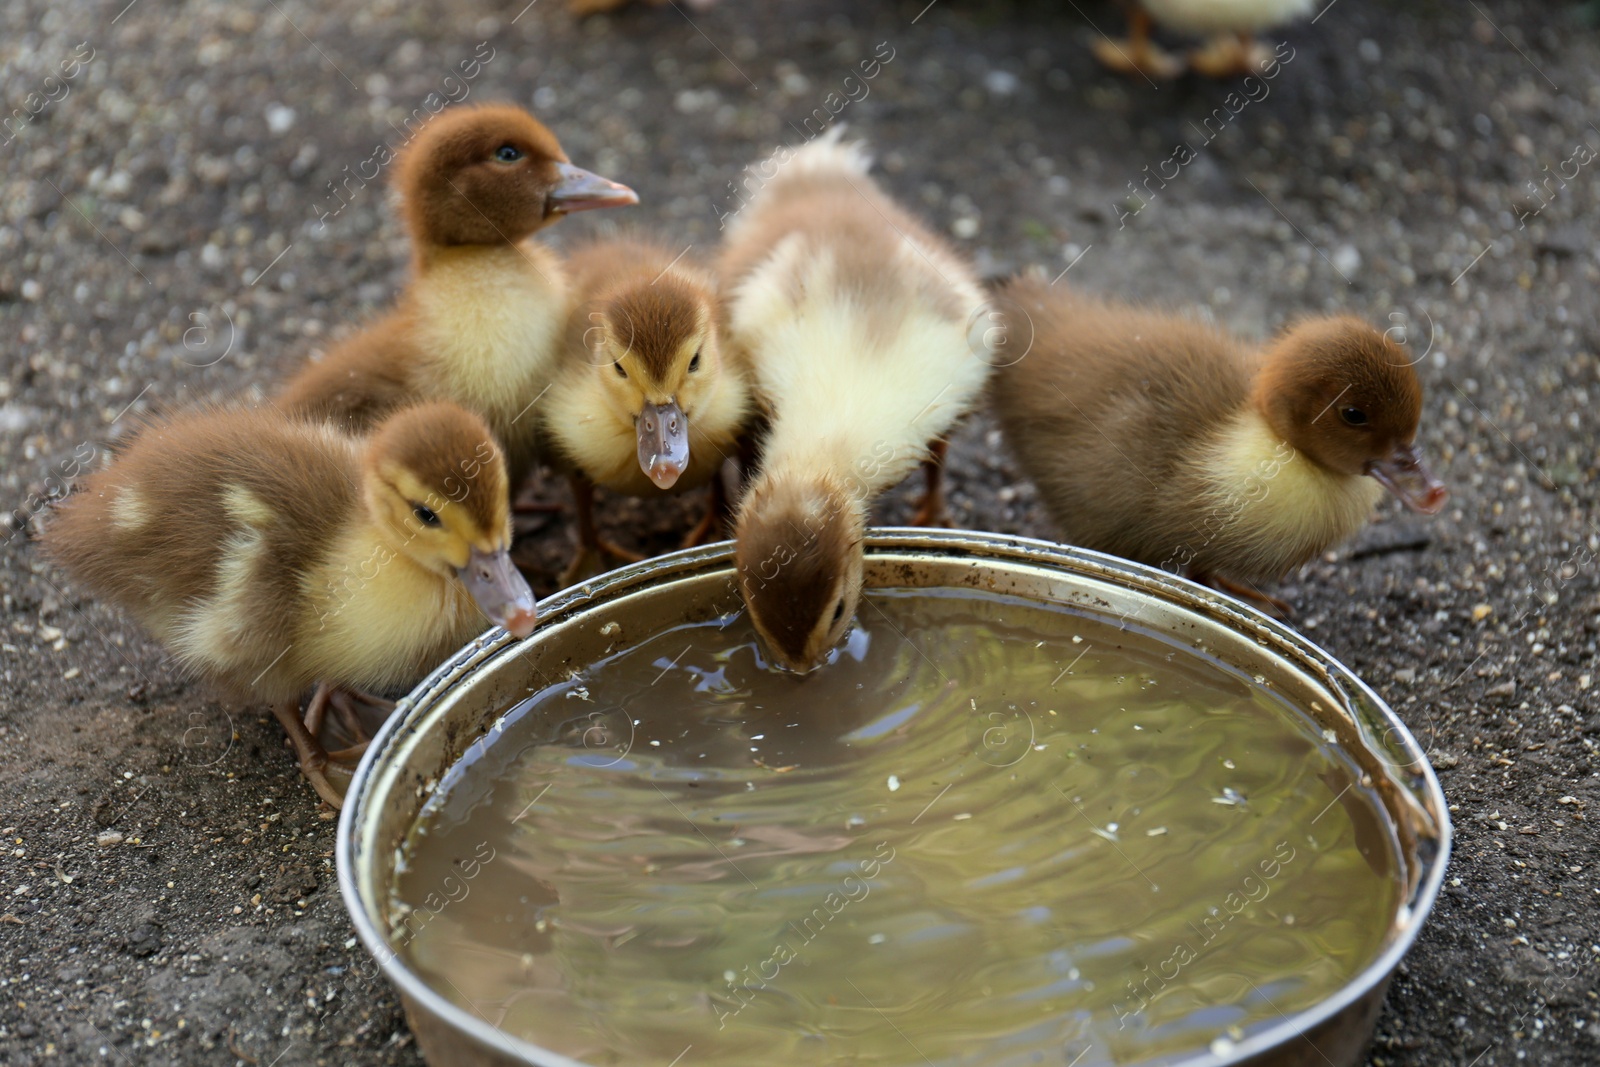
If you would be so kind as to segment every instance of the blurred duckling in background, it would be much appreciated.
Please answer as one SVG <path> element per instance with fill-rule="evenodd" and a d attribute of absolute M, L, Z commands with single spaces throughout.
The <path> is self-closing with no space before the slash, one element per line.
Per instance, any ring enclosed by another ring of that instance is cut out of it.
<path fill-rule="evenodd" d="M 1094 45 L 1094 53 L 1103 65 L 1120 72 L 1159 80 L 1177 77 L 1187 69 L 1212 78 L 1226 78 L 1259 73 L 1278 58 L 1272 49 L 1253 39 L 1256 33 L 1309 15 L 1316 7 L 1315 0 L 1128 0 L 1129 38 L 1120 41 L 1102 36 Z M 1152 22 L 1177 32 L 1207 37 L 1207 44 L 1181 61 L 1163 50 L 1151 40 Z"/>
<path fill-rule="evenodd" d="M 332 421 L 359 433 L 399 407 L 421 400 L 451 400 L 484 416 L 506 450 L 514 491 L 531 465 L 537 420 L 526 413 L 552 381 L 570 302 L 569 285 L 557 255 L 528 237 L 571 212 L 638 203 L 632 189 L 571 165 L 553 134 L 526 112 L 513 106 L 491 105 L 449 109 L 427 124 L 399 157 L 397 183 L 405 224 L 413 246 L 412 278 L 395 308 L 294 376 L 277 400 L 290 413 Z"/>
<path fill-rule="evenodd" d="M 384 421 L 366 442 L 268 409 L 212 409 L 149 426 L 54 510 L 40 537 L 45 552 L 85 589 L 128 612 L 174 655 L 183 669 L 236 698 L 269 701 L 297 751 L 304 774 L 324 800 L 338 808 L 343 794 L 329 778 L 329 757 L 300 715 L 299 698 L 313 684 L 380 690 L 409 686 L 493 621 L 520 638 L 532 630 L 535 598 L 508 556 L 511 536 L 506 471 L 500 451 L 485 421 L 452 404 L 435 403 L 405 409 Z"/>
<path fill-rule="evenodd" d="M 573 487 L 581 551 L 565 575 L 568 583 L 598 566 L 602 551 L 622 560 L 641 557 L 601 541 L 593 517 L 594 487 L 644 497 L 688 490 L 710 482 L 712 498 L 703 521 L 686 539 L 687 544 L 703 543 L 714 530 L 725 509 L 721 474 L 724 461 L 733 454 L 752 403 L 742 369 L 728 364 L 718 348 L 716 289 L 712 277 L 684 259 L 685 251 L 644 239 L 611 239 L 580 247 L 566 262 L 577 299 L 567 329 L 562 365 L 544 408 L 543 424 L 552 441 L 555 461 L 566 469 Z"/>
<path fill-rule="evenodd" d="M 612 12 L 639 1 L 653 7 L 662 7 L 667 5 L 671 0 L 568 0 L 568 10 L 577 17 L 585 17 L 596 14 Z M 707 11 L 716 4 L 716 0 L 682 0 L 682 5 L 697 12 Z"/>
<path fill-rule="evenodd" d="M 848 628 L 861 594 L 864 566 L 863 539 L 872 501 L 911 472 L 980 395 L 989 367 L 988 335 L 971 325 L 985 298 L 970 268 L 944 242 L 894 202 L 867 175 L 870 161 L 861 144 L 841 145 L 836 131 L 797 150 L 782 149 L 760 173 L 776 172 L 731 223 L 719 273 L 727 290 L 726 344 L 747 369 L 768 424 L 755 474 L 736 513 L 736 577 L 751 619 L 774 661 L 801 673 L 820 665 Z"/>
<path fill-rule="evenodd" d="M 1369 324 L 1349 316 L 1307 318 L 1291 326 L 1263 349 L 1188 318 L 1103 301 L 1026 275 L 1002 286 L 998 304 L 1017 326 L 1031 320 L 1034 342 L 1026 358 L 997 371 L 990 389 L 1006 440 L 1067 542 L 1189 575 L 1282 614 L 1288 607 L 1255 586 L 1275 582 L 1363 527 L 1385 487 L 1411 510 L 1432 515 L 1443 506 L 1448 492 L 1422 463 L 1415 443 L 1424 394 L 1403 349 Z"/>

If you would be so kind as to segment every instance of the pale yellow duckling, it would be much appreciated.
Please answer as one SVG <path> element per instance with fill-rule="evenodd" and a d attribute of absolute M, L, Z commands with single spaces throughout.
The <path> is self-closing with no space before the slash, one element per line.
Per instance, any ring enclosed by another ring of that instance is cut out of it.
<path fill-rule="evenodd" d="M 697 544 L 711 533 L 722 511 L 721 469 L 733 453 L 752 404 L 743 370 L 724 359 L 719 349 L 715 284 L 710 276 L 686 259 L 685 252 L 653 241 L 630 238 L 598 241 L 570 254 L 566 264 L 577 297 L 567 330 L 563 364 L 544 406 L 543 424 L 553 443 L 552 456 L 570 474 L 577 510 L 580 553 L 568 571 L 569 581 L 594 566 L 603 550 L 624 559 L 638 556 L 600 541 L 593 517 L 593 487 L 644 497 L 689 490 L 710 482 L 713 498 L 705 518 L 686 541 Z"/>
<path fill-rule="evenodd" d="M 327 802 L 338 807 L 341 793 L 327 778 L 328 757 L 301 719 L 298 699 L 315 683 L 385 691 L 411 685 L 492 621 L 523 637 L 535 623 L 534 595 L 508 557 L 511 536 L 506 469 L 500 450 L 484 421 L 453 404 L 435 403 L 405 409 L 390 417 L 365 441 L 267 409 L 217 408 L 149 426 L 54 510 L 40 537 L 44 549 L 78 584 L 127 611 L 172 653 L 184 670 L 235 697 L 270 702 L 294 744 L 306 776 Z"/>
<path fill-rule="evenodd" d="M 992 356 L 982 293 L 971 269 L 942 240 L 891 200 L 867 174 L 869 160 L 861 146 L 840 144 L 835 133 L 796 150 L 782 149 L 760 172 L 775 175 L 734 218 L 719 272 L 729 294 L 726 343 L 748 369 L 768 424 L 757 470 L 736 516 L 736 578 L 753 623 L 774 661 L 791 670 L 808 671 L 822 662 L 849 626 L 861 593 L 864 565 L 862 542 L 872 501 L 911 472 L 981 393 Z"/>
<path fill-rule="evenodd" d="M 1032 345 L 1024 358 L 997 371 L 990 387 L 1006 440 L 1067 542 L 1189 575 L 1281 613 L 1287 606 L 1259 590 L 1358 532 L 1386 487 L 1413 511 L 1431 514 L 1442 508 L 1448 492 L 1422 463 L 1416 445 L 1422 402 L 1421 386 L 1405 350 L 1364 321 L 1348 316 L 1305 318 L 1263 348 L 1188 318 L 1096 299 L 1028 274 L 1001 287 L 1000 305 L 1019 331 L 1031 329 Z"/>
<path fill-rule="evenodd" d="M 638 203 L 631 189 L 571 165 L 553 134 L 524 110 L 503 104 L 448 109 L 424 127 L 398 157 L 397 186 L 414 253 L 411 279 L 396 308 L 295 375 L 277 399 L 280 406 L 295 414 L 334 420 L 340 427 L 361 432 L 395 409 L 420 400 L 450 400 L 482 415 L 505 447 L 514 490 L 531 465 L 537 426 L 530 410 L 552 381 L 572 296 L 559 257 L 530 236 L 571 212 Z"/>

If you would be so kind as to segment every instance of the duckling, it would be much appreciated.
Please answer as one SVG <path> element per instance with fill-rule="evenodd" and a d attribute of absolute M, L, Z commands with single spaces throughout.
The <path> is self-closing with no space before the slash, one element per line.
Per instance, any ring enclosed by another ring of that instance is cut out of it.
<path fill-rule="evenodd" d="M 573 485 L 581 550 L 567 573 L 569 581 L 593 566 L 603 550 L 623 559 L 638 556 L 600 541 L 593 518 L 593 486 L 635 496 L 680 492 L 710 483 L 713 498 L 704 519 L 685 541 L 694 545 L 709 536 L 723 509 L 721 470 L 735 448 L 752 402 L 742 369 L 728 364 L 718 349 L 717 302 L 713 278 L 685 259 L 685 253 L 655 241 L 619 238 L 595 242 L 569 255 L 567 265 L 577 299 L 567 329 L 562 365 L 544 408 L 544 426 Z"/>
<path fill-rule="evenodd" d="M 425 126 L 398 157 L 397 185 L 413 250 L 412 277 L 395 308 L 297 374 L 278 396 L 278 404 L 295 415 L 331 419 L 359 432 L 400 406 L 426 399 L 451 400 L 484 416 L 506 450 L 514 490 L 531 464 L 537 426 L 527 413 L 551 382 L 570 301 L 568 280 L 557 256 L 529 236 L 571 212 L 636 204 L 632 189 L 571 165 L 553 134 L 524 110 L 500 104 L 449 109 Z"/>
<path fill-rule="evenodd" d="M 1370 324 L 1350 316 L 1304 318 L 1261 349 L 1207 325 L 1176 316 L 1098 300 L 1027 274 L 1002 286 L 999 305 L 1016 321 L 1031 320 L 1033 341 L 1028 356 L 997 371 L 991 387 L 994 406 L 1010 448 L 1069 542 L 1182 573 L 1283 613 L 1287 605 L 1254 587 L 1275 581 L 1359 531 L 1386 487 L 1410 510 L 1433 515 L 1444 505 L 1448 491 L 1423 463 L 1415 443 L 1424 393 L 1404 350 Z"/>
<path fill-rule="evenodd" d="M 1121 72 L 1156 79 L 1173 79 L 1189 68 L 1207 77 L 1224 78 L 1259 73 L 1276 59 L 1274 51 L 1253 39 L 1257 32 L 1309 15 L 1315 8 L 1315 0 L 1129 0 L 1129 38 L 1119 41 L 1101 36 L 1093 50 L 1103 65 Z M 1181 33 L 1208 36 L 1207 45 L 1189 55 L 1187 63 L 1161 50 L 1150 38 L 1152 21 Z"/>
<path fill-rule="evenodd" d="M 596 14 L 612 12 L 627 6 L 635 0 L 568 0 L 568 9 L 573 15 L 581 18 Z M 683 0 L 683 5 L 697 12 L 707 11 L 715 4 L 716 0 Z M 639 0 L 653 7 L 663 7 L 671 0 Z"/>
<path fill-rule="evenodd" d="M 748 371 L 767 422 L 757 470 L 735 515 L 736 579 L 753 624 L 776 664 L 802 673 L 819 665 L 848 628 L 859 601 L 864 571 L 863 538 L 872 500 L 912 471 L 981 394 L 993 352 L 978 313 L 985 300 L 971 269 L 944 242 L 889 198 L 867 174 L 870 161 L 861 144 L 842 144 L 836 131 L 795 151 L 783 148 L 759 172 L 775 174 L 733 219 L 718 273 L 732 295 L 726 309 L 726 343 Z"/>
<path fill-rule="evenodd" d="M 140 431 L 118 457 L 58 506 L 40 535 L 44 552 L 87 590 L 120 606 L 167 648 L 185 670 L 235 697 L 269 701 L 297 751 L 303 772 L 322 798 L 338 808 L 342 795 L 328 778 L 328 756 L 300 718 L 299 698 L 314 682 L 382 690 L 408 686 L 485 627 L 484 617 L 522 638 L 536 620 L 534 595 L 509 558 L 511 531 L 505 464 L 485 421 L 453 404 L 428 403 L 389 416 L 364 442 L 327 426 L 287 418 L 272 409 L 218 408 L 182 415 Z"/>

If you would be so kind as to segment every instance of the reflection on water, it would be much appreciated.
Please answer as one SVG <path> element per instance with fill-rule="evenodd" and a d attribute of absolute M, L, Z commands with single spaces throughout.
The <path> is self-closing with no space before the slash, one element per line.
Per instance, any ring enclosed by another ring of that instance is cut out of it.
<path fill-rule="evenodd" d="M 518 1036 L 591 1064 L 666 1064 L 692 1045 L 682 1064 L 1047 1065 L 1159 1062 L 1255 1031 L 1333 992 L 1380 952 L 1399 893 L 1388 823 L 1351 764 L 1269 689 L 1169 642 L 1089 617 L 982 593 L 876 590 L 863 603 L 858 626 L 830 665 L 801 680 L 769 669 L 743 623 L 682 626 L 532 696 L 512 712 L 501 735 L 443 783 L 408 841 L 396 892 L 396 937 L 406 958 L 444 995 Z"/>

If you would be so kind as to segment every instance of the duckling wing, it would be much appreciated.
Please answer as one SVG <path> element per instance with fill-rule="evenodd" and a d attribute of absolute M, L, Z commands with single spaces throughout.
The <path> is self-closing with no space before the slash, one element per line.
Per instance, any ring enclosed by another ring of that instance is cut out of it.
<path fill-rule="evenodd" d="M 789 458 L 813 467 L 828 464 L 870 469 L 874 492 L 899 480 L 922 458 L 927 442 L 942 436 L 976 399 L 988 374 L 990 353 L 971 342 L 971 326 L 980 316 L 986 301 L 969 267 L 939 238 L 884 193 L 865 173 L 865 155 L 850 146 L 818 141 L 800 150 L 737 219 L 722 260 L 722 275 L 730 289 L 728 327 L 731 351 L 743 362 L 772 426 L 763 451 L 764 463 Z"/>
<path fill-rule="evenodd" d="M 1249 360 L 1232 338 L 1203 324 L 1172 315 L 1116 305 L 1025 277 L 1002 287 L 999 301 L 1013 328 L 1031 333 L 1031 346 L 1023 358 L 996 371 L 990 392 L 1009 446 L 1067 541 L 1158 565 L 1177 546 L 1192 541 L 1195 511 L 1206 507 L 1204 471 L 1197 468 L 1209 446 L 1246 405 L 1250 378 Z"/>
<path fill-rule="evenodd" d="M 288 382 L 275 401 L 288 414 L 314 421 L 329 421 L 344 431 L 359 433 L 368 431 L 389 414 L 419 399 L 414 370 L 422 356 L 411 338 L 412 331 L 402 315 L 393 313 L 333 349 L 320 361 L 306 365 Z"/>

